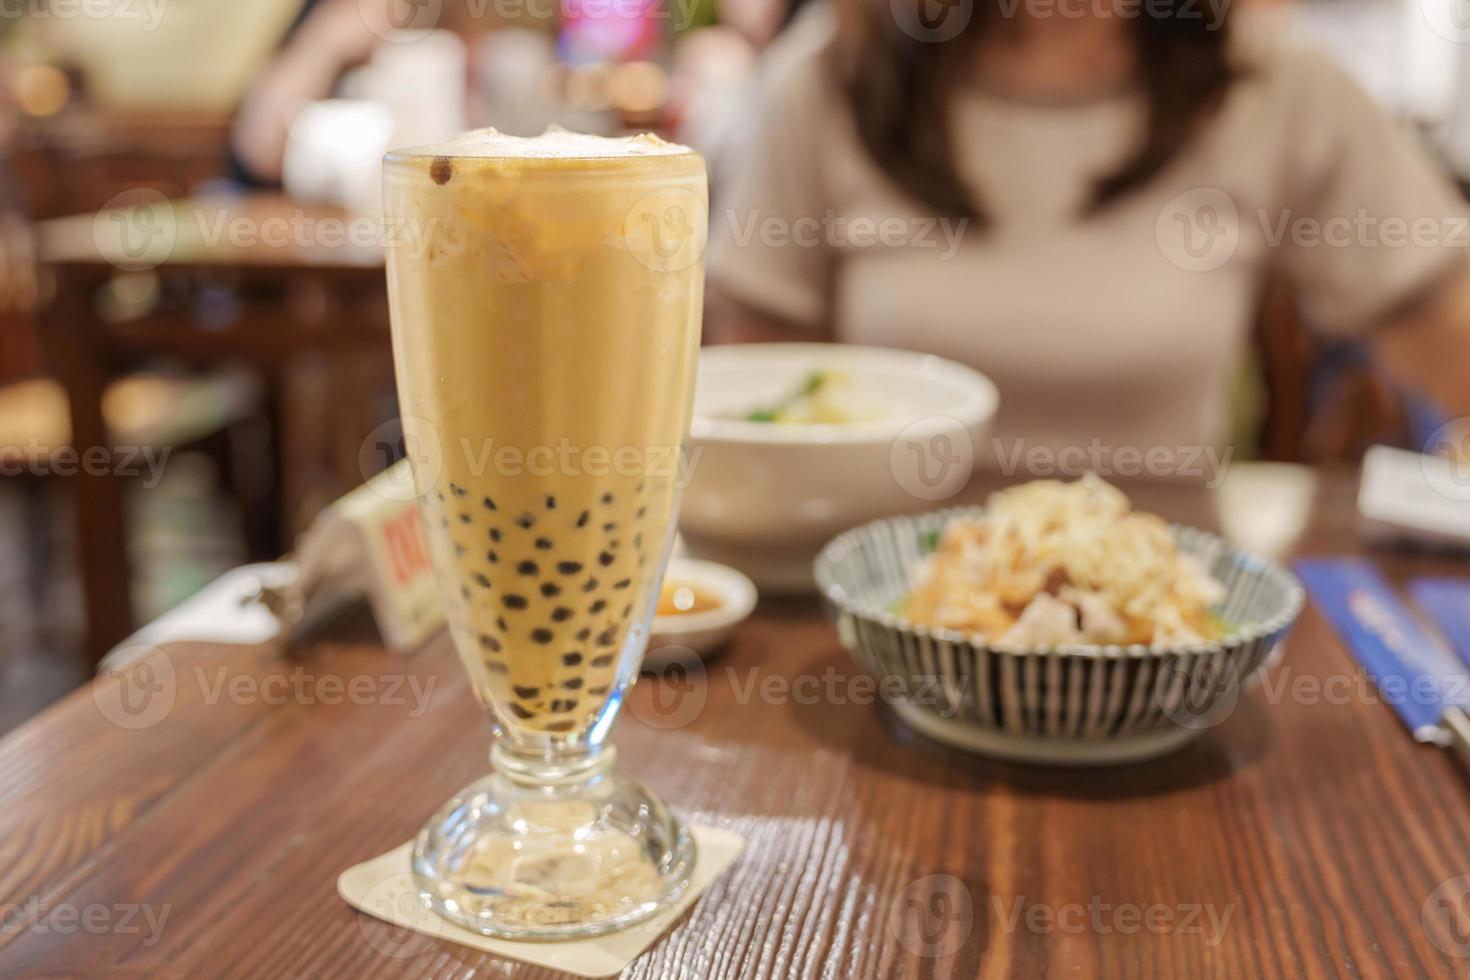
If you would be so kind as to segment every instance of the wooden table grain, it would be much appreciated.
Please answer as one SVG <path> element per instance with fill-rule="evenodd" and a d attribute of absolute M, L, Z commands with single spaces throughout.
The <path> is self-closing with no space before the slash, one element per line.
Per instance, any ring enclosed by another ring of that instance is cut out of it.
<path fill-rule="evenodd" d="M 734 829 L 748 837 L 743 856 L 626 974 L 635 978 L 836 977 L 1466 977 L 1470 969 L 1470 910 L 1463 907 L 1470 866 L 1470 782 L 1444 752 L 1414 743 L 1366 684 L 1317 611 L 1309 608 L 1266 681 L 1244 694 L 1234 715 L 1190 748 L 1154 763 L 1113 770 L 1035 770 L 961 757 L 903 732 L 879 704 L 813 603 L 767 602 L 702 675 L 650 677 L 636 687 L 614 732 L 622 763 L 690 819 Z M 408 936 L 349 908 L 334 893 L 338 872 L 406 841 L 444 797 L 486 770 L 487 726 L 443 637 L 411 659 L 389 657 L 364 629 L 317 645 L 292 662 L 272 650 L 173 645 L 69 698 L 0 743 L 0 976 L 258 977 L 545 977 L 547 972 L 438 940 Z M 1349 481 L 1327 480 L 1298 553 L 1357 552 Z M 1172 518 L 1213 526 L 1214 510 L 1204 490 L 1131 487 L 1142 503 Z M 1392 576 L 1466 571 L 1450 561 L 1375 554 Z"/>

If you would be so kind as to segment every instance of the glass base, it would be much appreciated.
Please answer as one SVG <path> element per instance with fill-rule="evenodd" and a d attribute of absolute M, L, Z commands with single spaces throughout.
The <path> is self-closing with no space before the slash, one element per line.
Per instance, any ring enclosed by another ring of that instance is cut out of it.
<path fill-rule="evenodd" d="M 411 865 L 423 899 L 448 921 L 485 935 L 514 940 L 555 940 L 590 937 L 626 928 L 672 906 L 688 886 L 695 860 L 695 845 L 685 826 L 646 787 L 614 771 L 612 748 L 564 764 L 515 757 L 497 745 L 492 755 L 496 771 L 460 791 L 434 815 L 416 839 Z"/>

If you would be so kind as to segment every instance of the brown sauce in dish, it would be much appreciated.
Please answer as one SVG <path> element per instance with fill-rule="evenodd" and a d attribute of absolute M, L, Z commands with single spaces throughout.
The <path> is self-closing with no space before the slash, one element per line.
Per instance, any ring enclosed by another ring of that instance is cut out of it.
<path fill-rule="evenodd" d="M 719 608 L 723 603 L 719 595 L 698 585 L 685 582 L 672 581 L 664 583 L 657 609 L 657 616 L 670 616 L 700 613 Z"/>

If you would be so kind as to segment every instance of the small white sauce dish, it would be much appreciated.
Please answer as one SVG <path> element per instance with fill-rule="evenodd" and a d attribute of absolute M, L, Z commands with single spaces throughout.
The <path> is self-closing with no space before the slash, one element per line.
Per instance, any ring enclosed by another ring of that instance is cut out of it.
<path fill-rule="evenodd" d="M 719 602 L 717 606 L 703 611 L 654 616 L 650 643 L 644 659 L 645 666 L 656 668 L 687 659 L 691 651 L 702 657 L 712 653 L 731 638 L 737 628 L 754 610 L 757 599 L 757 588 L 748 577 L 733 568 L 710 561 L 676 558 L 670 561 L 664 580 L 667 585 L 687 585 Z"/>

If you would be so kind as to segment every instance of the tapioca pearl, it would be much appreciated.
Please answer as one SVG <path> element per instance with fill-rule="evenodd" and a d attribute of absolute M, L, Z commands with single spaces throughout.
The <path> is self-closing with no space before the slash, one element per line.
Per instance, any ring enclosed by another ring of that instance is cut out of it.
<path fill-rule="evenodd" d="M 611 646 L 617 642 L 617 628 L 614 626 L 610 626 L 597 636 L 596 643 L 600 646 Z M 596 660 L 593 660 L 594 665 L 597 665 Z"/>
<path fill-rule="evenodd" d="M 579 529 L 584 528 L 590 520 L 590 511 L 583 510 L 575 523 L 575 527 Z"/>
<path fill-rule="evenodd" d="M 543 597 L 552 598 L 559 596 L 562 590 L 560 586 L 552 582 L 545 582 L 540 585 L 540 591 Z"/>
<path fill-rule="evenodd" d="M 615 551 L 619 549 L 621 543 L 620 539 L 614 538 L 608 542 L 607 546 L 609 551 Z"/>
<path fill-rule="evenodd" d="M 525 701 L 529 701 L 537 697 L 540 692 L 540 688 L 533 686 L 512 686 L 512 691 L 517 698 Z"/>
<path fill-rule="evenodd" d="M 562 561 L 557 563 L 557 569 L 561 574 L 568 575 L 573 575 L 579 573 L 583 568 L 582 563 L 575 561 Z"/>
<path fill-rule="evenodd" d="M 565 622 L 571 618 L 574 611 L 566 607 L 559 606 L 554 609 L 551 614 L 552 621 L 558 623 Z"/>
<path fill-rule="evenodd" d="M 462 598 L 467 601 L 472 597 L 468 586 L 461 584 L 460 589 Z"/>
<path fill-rule="evenodd" d="M 606 695 L 611 690 L 610 685 L 600 685 L 600 686 L 588 688 L 588 694 L 596 696 Z"/>
<path fill-rule="evenodd" d="M 631 586 L 632 582 L 630 578 L 624 578 L 613 583 L 612 588 L 616 590 L 623 590 L 627 589 Z"/>
<path fill-rule="evenodd" d="M 515 525 L 527 531 L 535 525 L 535 517 L 529 513 L 524 513 L 515 519 Z"/>
<path fill-rule="evenodd" d="M 463 557 L 467 554 L 467 550 L 464 545 L 457 541 L 454 544 L 454 550 L 457 557 Z"/>
<path fill-rule="evenodd" d="M 590 666 L 594 668 L 604 668 L 610 666 L 615 662 L 616 658 L 615 654 L 603 654 L 591 659 Z"/>
<path fill-rule="evenodd" d="M 539 627 L 531 631 L 530 638 L 536 643 L 542 645 L 548 645 L 553 641 L 554 635 L 552 631 L 543 627 Z"/>
<path fill-rule="evenodd" d="M 471 515 L 464 513 L 460 513 L 458 516 L 459 522 L 464 525 L 469 525 L 472 521 Z"/>
<path fill-rule="evenodd" d="M 507 609 L 520 610 L 525 610 L 528 606 L 528 602 L 526 598 L 518 594 L 507 594 L 502 597 L 502 601 Z"/>
<path fill-rule="evenodd" d="M 562 654 L 562 661 L 565 666 L 574 667 L 581 665 L 583 661 L 583 655 L 579 652 L 570 652 Z"/>
<path fill-rule="evenodd" d="M 492 635 L 485 633 L 481 633 L 478 638 L 480 646 L 492 652 L 500 652 L 502 649 L 502 644 L 499 639 Z"/>
<path fill-rule="evenodd" d="M 482 498 L 482 504 L 485 509 L 489 511 L 494 511 L 498 510 L 498 507 L 490 496 L 487 495 Z"/>
<path fill-rule="evenodd" d="M 488 672 L 499 675 L 509 675 L 509 669 L 507 665 L 501 661 L 491 660 L 485 660 L 484 665 Z"/>
<path fill-rule="evenodd" d="M 439 503 L 443 503 L 445 500 L 445 498 L 442 490 L 437 489 L 434 491 L 436 499 Z"/>
<path fill-rule="evenodd" d="M 516 717 L 522 720 L 528 720 L 534 717 L 534 713 L 515 702 L 511 702 L 509 706 L 510 712 Z"/>
<path fill-rule="evenodd" d="M 550 702 L 549 709 L 552 713 L 560 714 L 569 713 L 575 710 L 578 704 L 577 699 L 555 699 Z"/>
<path fill-rule="evenodd" d="M 534 561 L 525 560 L 518 563 L 517 567 L 517 571 L 520 575 L 527 576 L 536 576 L 540 573 L 539 567 Z"/>
<path fill-rule="evenodd" d="M 451 493 L 455 496 L 461 498 L 467 495 L 467 490 L 464 488 L 452 482 L 451 481 L 450 486 Z"/>
<path fill-rule="evenodd" d="M 553 542 L 550 539 L 543 537 L 537 538 L 534 544 L 535 548 L 539 550 L 546 551 L 552 550 L 554 546 Z"/>
<path fill-rule="evenodd" d="M 489 563 L 493 565 L 498 564 L 499 560 L 498 552 L 494 549 L 489 549 L 486 556 Z"/>
<path fill-rule="evenodd" d="M 600 565 L 607 567 L 613 564 L 615 560 L 615 556 L 608 551 L 604 551 L 599 554 L 598 559 Z"/>
<path fill-rule="evenodd" d="M 617 524 L 614 522 L 607 522 L 602 525 L 602 532 L 610 534 L 617 530 Z"/>
<path fill-rule="evenodd" d="M 607 609 L 607 603 L 604 599 L 599 599 L 594 601 L 589 608 L 589 614 L 596 615 Z"/>
<path fill-rule="evenodd" d="M 573 721 L 564 721 L 550 722 L 544 726 L 544 730 L 555 733 L 566 733 L 575 730 L 577 723 Z"/>
<path fill-rule="evenodd" d="M 591 638 L 592 629 L 585 627 L 580 629 L 575 636 L 579 642 L 585 642 Z"/>
<path fill-rule="evenodd" d="M 482 573 L 474 573 L 473 578 L 476 584 L 483 588 L 491 588 L 491 582 L 487 576 Z"/>
<path fill-rule="evenodd" d="M 502 539 L 502 535 L 500 529 L 492 526 L 489 531 L 489 537 L 492 542 L 499 543 Z"/>
<path fill-rule="evenodd" d="M 605 505 L 611 505 L 614 501 L 614 495 L 610 492 L 605 492 L 601 498 L 601 503 Z"/>
<path fill-rule="evenodd" d="M 640 506 L 635 513 L 635 515 L 639 520 L 645 517 L 648 511 L 647 506 Z"/>
<path fill-rule="evenodd" d="M 545 499 L 545 506 L 547 510 L 555 510 L 557 506 L 557 502 L 555 496 L 549 494 Z"/>
<path fill-rule="evenodd" d="M 581 689 L 583 685 L 583 680 L 579 677 L 575 677 L 563 681 L 560 686 L 564 689 L 573 691 Z"/>
<path fill-rule="evenodd" d="M 509 625 L 503 616 L 497 616 L 496 623 L 498 629 L 503 633 L 509 632 Z"/>
<path fill-rule="evenodd" d="M 595 577 L 590 577 L 583 587 L 583 593 L 590 593 L 596 590 L 599 586 L 599 580 Z"/>

